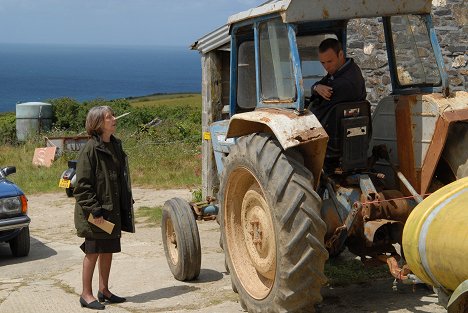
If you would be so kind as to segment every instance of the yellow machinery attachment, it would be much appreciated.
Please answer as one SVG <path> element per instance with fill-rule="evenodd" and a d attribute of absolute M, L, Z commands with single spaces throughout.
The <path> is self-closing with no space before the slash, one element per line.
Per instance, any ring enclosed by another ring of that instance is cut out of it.
<path fill-rule="evenodd" d="M 455 300 L 465 302 L 468 294 L 468 290 L 459 290 L 466 289 L 468 278 L 468 176 L 443 187 L 425 199 L 411 213 L 405 225 L 403 233 L 403 249 L 406 260 L 411 270 L 419 279 L 450 296 L 458 287 L 456 294 L 458 299 L 451 299 L 449 305 Z"/>

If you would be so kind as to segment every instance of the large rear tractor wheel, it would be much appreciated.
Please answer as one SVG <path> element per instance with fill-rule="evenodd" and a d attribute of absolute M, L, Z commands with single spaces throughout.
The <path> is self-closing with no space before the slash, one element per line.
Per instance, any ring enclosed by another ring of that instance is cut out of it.
<path fill-rule="evenodd" d="M 220 217 L 223 245 L 234 288 L 239 292 L 240 301 L 248 312 L 294 312 L 313 311 L 314 304 L 322 300 L 320 289 L 326 281 L 323 271 L 328 254 L 324 246 L 326 227 L 320 216 L 321 200 L 313 189 L 313 178 L 311 173 L 296 159 L 286 155 L 277 141 L 265 134 L 254 134 L 240 138 L 225 160 L 221 181 L 220 198 L 221 204 Z"/>
<path fill-rule="evenodd" d="M 197 224 L 193 213 L 189 203 L 183 199 L 177 198 L 173 198 L 165 202 L 162 212 L 162 220 L 161 224 L 163 244 L 167 261 L 170 269 L 175 278 L 180 281 L 188 281 L 196 279 L 199 276 L 201 264 L 201 251 L 199 235 Z"/>

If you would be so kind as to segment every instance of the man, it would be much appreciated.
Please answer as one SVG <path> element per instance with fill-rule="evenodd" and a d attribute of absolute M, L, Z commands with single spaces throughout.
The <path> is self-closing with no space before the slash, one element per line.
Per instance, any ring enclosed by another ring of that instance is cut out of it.
<path fill-rule="evenodd" d="M 321 42 L 319 46 L 319 60 L 327 72 L 326 76 L 312 86 L 311 106 L 311 110 L 315 115 L 330 136 L 327 148 L 326 157 L 324 167 L 325 172 L 333 173 L 336 168 L 340 166 L 340 159 L 342 152 L 338 138 L 340 130 L 337 129 L 337 123 L 333 108 L 340 103 L 359 101 L 364 101 L 366 98 L 365 82 L 360 69 L 351 58 L 345 58 L 343 50 L 339 41 L 333 38 L 328 38 Z"/>
<path fill-rule="evenodd" d="M 360 69 L 351 58 L 345 58 L 341 44 L 337 39 L 329 38 L 321 42 L 319 46 L 319 60 L 327 72 L 326 76 L 312 86 L 311 106 L 311 110 L 323 125 L 326 125 L 327 114 L 337 103 L 356 101 L 362 101 L 366 99 L 366 92 L 364 79 Z"/>

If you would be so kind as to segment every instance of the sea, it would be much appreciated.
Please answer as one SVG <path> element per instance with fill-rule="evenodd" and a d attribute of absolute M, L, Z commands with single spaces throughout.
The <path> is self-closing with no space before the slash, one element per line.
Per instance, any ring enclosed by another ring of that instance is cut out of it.
<path fill-rule="evenodd" d="M 199 52 L 190 50 L 188 46 L 174 47 L 132 46 L 66 45 L 36 44 L 0 44 L 0 112 L 14 112 L 17 103 L 32 102 L 46 102 L 51 99 L 66 97 L 82 102 L 99 98 L 108 100 L 157 94 L 176 93 L 199 93 L 201 89 L 201 65 Z"/>

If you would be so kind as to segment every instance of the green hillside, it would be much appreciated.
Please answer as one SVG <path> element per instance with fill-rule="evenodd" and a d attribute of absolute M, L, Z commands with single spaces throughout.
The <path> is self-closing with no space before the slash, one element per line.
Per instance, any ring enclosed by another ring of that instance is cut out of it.
<path fill-rule="evenodd" d="M 33 136 L 24 143 L 17 142 L 15 136 L 15 122 L 14 113 L 5 113 L 0 115 L 0 132 L 2 144 L 0 148 L 0 166 L 13 165 L 17 167 L 17 173 L 8 177 L 20 186 L 26 194 L 59 191 L 58 182 L 62 172 L 66 169 L 68 160 L 77 158 L 77 153 L 69 152 L 56 159 L 50 168 L 32 166 L 32 161 L 35 148 L 44 147 L 47 136 L 71 136 L 83 133 L 86 114 L 90 107 L 97 105 L 109 105 L 115 110 L 116 116 L 130 111 L 128 116 L 119 119 L 116 136 L 120 138 L 129 157 L 132 185 L 156 188 L 186 188 L 197 189 L 201 183 L 200 173 L 201 169 L 201 98 L 200 94 L 167 94 L 107 101 L 99 99 L 81 103 L 69 98 L 52 99 L 46 102 L 53 103 L 54 114 L 52 131 Z"/>

